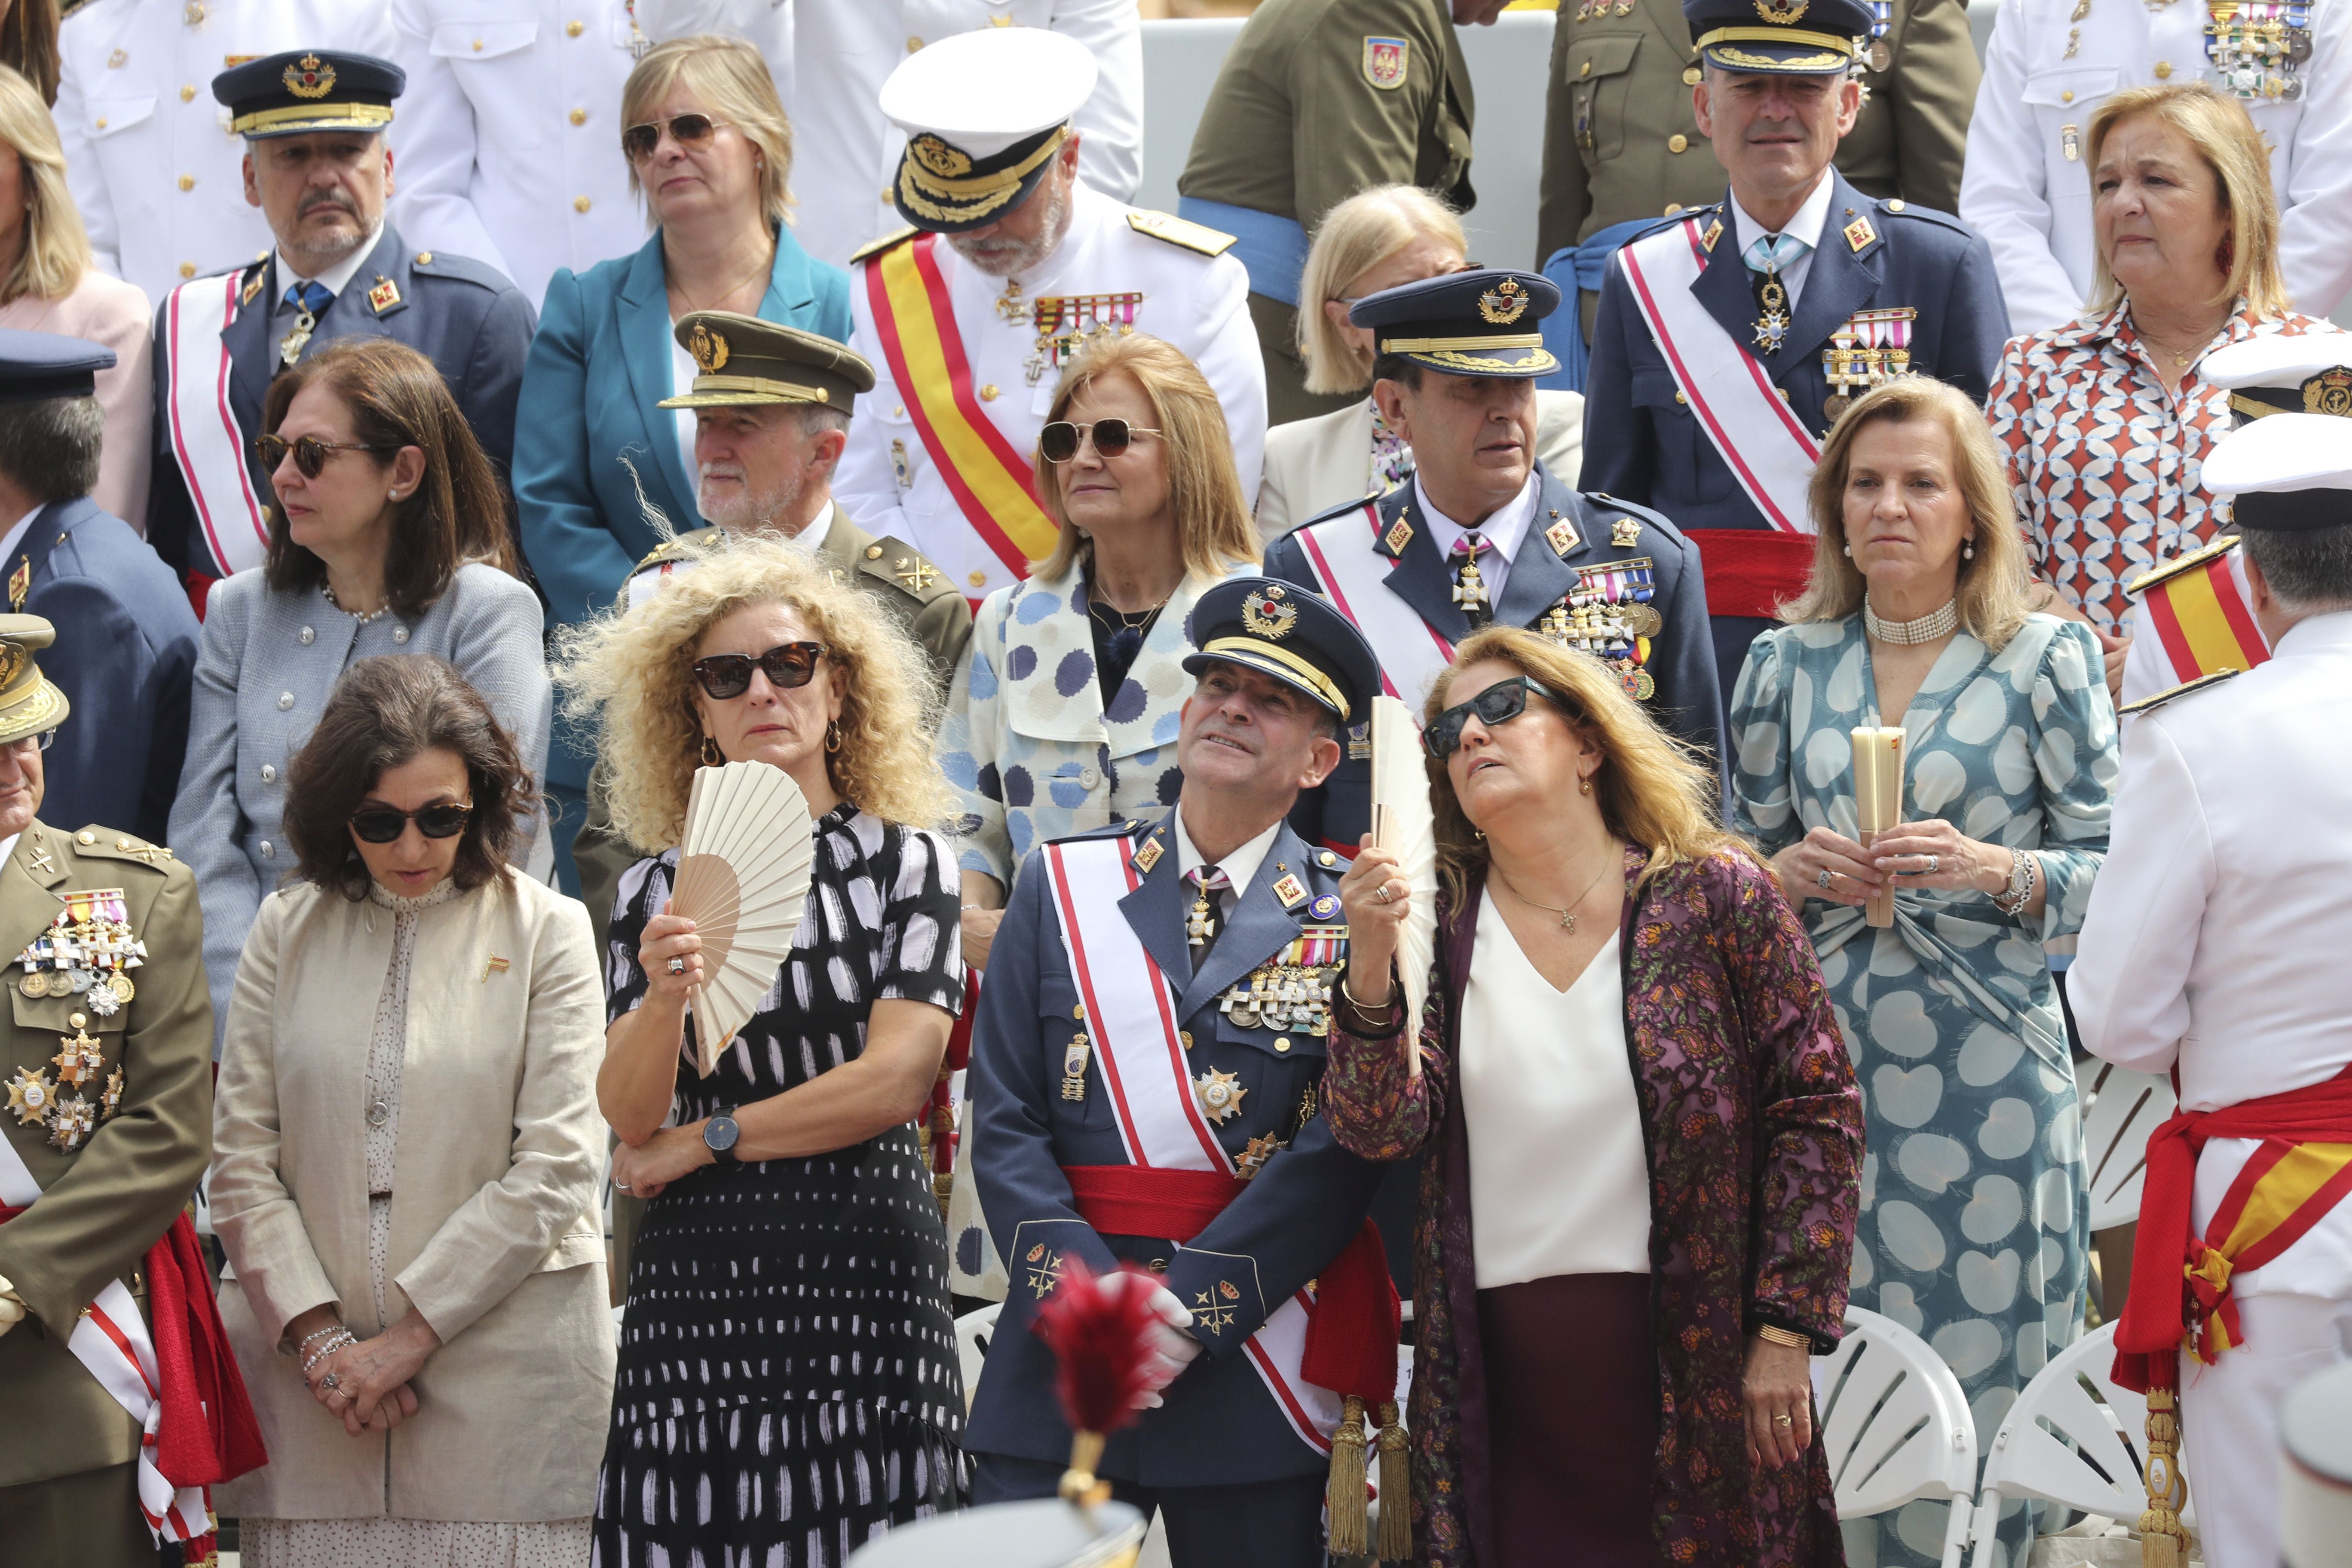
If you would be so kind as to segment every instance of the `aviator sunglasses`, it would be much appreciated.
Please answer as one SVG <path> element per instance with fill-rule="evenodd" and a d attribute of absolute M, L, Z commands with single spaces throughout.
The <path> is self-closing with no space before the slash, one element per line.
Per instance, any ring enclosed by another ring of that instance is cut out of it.
<path fill-rule="evenodd" d="M 1104 458 L 1113 458 L 1126 452 L 1136 436 L 1161 436 L 1160 430 L 1130 426 L 1127 420 L 1114 417 L 1082 425 L 1061 420 L 1046 424 L 1039 434 L 1039 451 L 1048 461 L 1060 465 L 1076 458 L 1082 441 L 1089 432 L 1096 452 Z"/>
<path fill-rule="evenodd" d="M 1474 713 L 1489 729 L 1522 715 L 1529 693 L 1542 697 L 1565 711 L 1565 705 L 1559 697 L 1528 677 L 1522 676 L 1493 685 L 1465 702 L 1444 710 L 1428 725 L 1423 734 L 1424 746 L 1432 757 L 1444 763 L 1458 749 L 1464 726 Z"/>
<path fill-rule="evenodd" d="M 267 473 L 273 473 L 280 467 L 290 449 L 299 470 L 305 479 L 318 479 L 331 454 L 342 451 L 364 451 L 382 456 L 394 449 L 360 443 L 332 443 L 313 436 L 304 436 L 291 442 L 270 433 L 256 438 L 256 448 Z"/>
<path fill-rule="evenodd" d="M 700 112 L 687 112 L 667 120 L 635 124 L 625 129 L 621 144 L 626 157 L 635 163 L 649 160 L 658 147 L 661 132 L 666 127 L 676 144 L 690 152 L 698 152 L 709 146 L 721 123 Z"/>
<path fill-rule="evenodd" d="M 765 674 L 772 686 L 779 689 L 797 689 L 807 685 L 824 649 L 821 642 L 798 641 L 776 646 L 757 656 L 732 654 L 710 656 L 695 661 L 691 671 L 704 693 L 715 700 L 740 697 L 749 689 L 754 668 Z"/>
<path fill-rule="evenodd" d="M 348 818 L 352 829 L 362 841 L 376 845 L 392 844 L 403 836 L 409 822 L 414 820 L 421 835 L 429 839 L 448 839 L 465 831 L 473 808 L 470 804 L 436 803 L 411 813 L 383 805 L 364 806 Z"/>

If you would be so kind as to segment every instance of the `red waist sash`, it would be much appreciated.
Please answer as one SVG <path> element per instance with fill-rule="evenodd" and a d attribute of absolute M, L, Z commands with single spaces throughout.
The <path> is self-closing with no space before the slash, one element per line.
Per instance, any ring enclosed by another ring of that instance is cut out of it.
<path fill-rule="evenodd" d="M 1799 596 L 1809 581 L 1816 543 L 1814 535 L 1763 528 L 1741 530 L 1685 530 L 1685 535 L 1700 551 L 1708 611 L 1711 616 L 1777 618 L 1779 603 Z"/>

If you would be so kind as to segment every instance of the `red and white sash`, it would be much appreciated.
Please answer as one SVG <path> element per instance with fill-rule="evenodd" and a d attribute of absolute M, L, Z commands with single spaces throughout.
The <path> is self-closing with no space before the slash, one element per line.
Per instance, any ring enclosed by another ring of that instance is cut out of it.
<path fill-rule="evenodd" d="M 1453 646 L 1428 625 L 1416 609 L 1386 585 L 1399 562 L 1375 549 L 1383 529 L 1377 501 L 1367 501 L 1362 507 L 1298 530 L 1296 536 L 1329 600 L 1362 635 L 1380 658 L 1384 691 L 1404 702 L 1419 723 L 1422 704 L 1435 679 L 1453 660 Z"/>
<path fill-rule="evenodd" d="M 242 269 L 179 285 L 166 298 L 164 342 L 170 394 L 162 416 L 168 423 L 172 454 L 185 484 L 205 542 L 220 574 L 226 575 L 262 563 L 268 544 L 264 500 L 256 493 L 246 457 L 246 440 L 230 404 L 231 361 L 224 333 L 238 313 Z"/>
<path fill-rule="evenodd" d="M 136 1469 L 141 1512 L 158 1542 L 191 1542 L 211 1530 L 206 1488 L 174 1489 L 156 1467 L 155 1457 L 163 1405 L 156 1352 L 146 1321 L 135 1300 L 120 1280 L 109 1280 L 75 1327 L 66 1347 L 142 1428 L 143 1435 Z M 40 1186 L 12 1145 L 0 1137 L 0 1205 L 14 1209 L 31 1208 L 42 1194 Z"/>
<path fill-rule="evenodd" d="M 1821 451 L 1817 442 L 1782 398 L 1755 356 L 1706 311 L 1691 290 L 1708 262 L 1698 223 L 1695 217 L 1644 237 L 1621 248 L 1617 257 L 1643 320 L 1702 428 L 1771 527 L 1781 531 L 1811 533 L 1806 490 Z"/>
<path fill-rule="evenodd" d="M 1130 1163 L 1143 1169 L 1235 1173 L 1198 1103 L 1179 1030 L 1176 993 L 1150 956 L 1118 905 L 1140 881 L 1131 864 L 1133 842 L 1123 837 L 1048 845 L 1044 862 L 1067 956 L 1085 1006 L 1091 1042 Z M 1275 1310 L 1245 1343 L 1244 1352 L 1297 1435 L 1318 1452 L 1327 1452 L 1341 1415 L 1341 1396 L 1306 1381 L 1300 1372 L 1313 1298 L 1302 1289 Z"/>

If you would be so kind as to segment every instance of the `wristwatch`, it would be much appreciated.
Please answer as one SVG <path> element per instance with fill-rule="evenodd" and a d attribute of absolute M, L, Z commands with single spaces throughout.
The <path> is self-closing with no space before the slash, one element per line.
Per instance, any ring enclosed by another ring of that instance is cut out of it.
<path fill-rule="evenodd" d="M 718 1163 L 730 1165 L 740 1163 L 735 1149 L 740 1137 L 740 1127 L 734 1117 L 735 1106 L 720 1107 L 706 1121 L 702 1133 L 703 1141 Z"/>

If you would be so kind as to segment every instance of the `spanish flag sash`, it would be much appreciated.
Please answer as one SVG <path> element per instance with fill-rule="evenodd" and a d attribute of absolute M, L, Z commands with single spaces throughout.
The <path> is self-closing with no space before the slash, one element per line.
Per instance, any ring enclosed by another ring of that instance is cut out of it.
<path fill-rule="evenodd" d="M 2268 660 L 2271 651 L 2251 612 L 2234 534 L 2157 568 L 2128 584 L 2126 591 L 2138 601 L 2130 624 L 2136 647 L 2146 641 L 2169 670 L 2158 672 L 2158 687 L 2183 685 L 2225 669 L 2245 672 Z"/>
<path fill-rule="evenodd" d="M 1051 554 L 1058 531 L 1034 498 L 1034 470 L 981 407 L 947 285 L 934 254 L 939 236 L 927 232 L 872 257 L 863 264 L 868 305 L 892 375 L 904 397 L 927 451 L 971 525 L 1016 579 L 1028 576 L 1030 563 Z"/>

